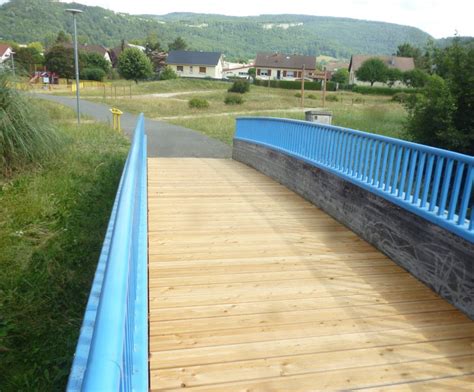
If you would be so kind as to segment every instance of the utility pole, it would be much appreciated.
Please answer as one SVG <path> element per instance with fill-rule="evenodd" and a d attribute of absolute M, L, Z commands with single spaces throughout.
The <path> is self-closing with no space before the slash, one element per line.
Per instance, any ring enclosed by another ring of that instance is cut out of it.
<path fill-rule="evenodd" d="M 304 108 L 304 91 L 305 73 L 305 64 L 303 64 L 302 71 L 301 89 L 301 107 Z"/>
<path fill-rule="evenodd" d="M 327 76 L 326 71 L 322 71 L 324 72 L 323 82 L 322 80 L 323 85 L 322 92 L 322 106 L 324 109 L 325 105 L 326 94 Z"/>
<path fill-rule="evenodd" d="M 78 53 L 77 34 L 77 30 L 76 15 L 83 12 L 83 11 L 76 9 L 66 9 L 65 11 L 70 13 L 73 15 L 74 35 L 74 55 L 75 67 L 76 89 L 76 96 L 77 118 L 77 122 L 80 126 L 80 103 L 79 80 L 79 72 Z"/>
<path fill-rule="evenodd" d="M 11 53 L 11 57 L 12 69 L 13 78 L 15 78 L 16 74 L 15 76 L 15 69 L 14 58 L 14 54 L 16 54 L 16 53 L 12 51 Z"/>

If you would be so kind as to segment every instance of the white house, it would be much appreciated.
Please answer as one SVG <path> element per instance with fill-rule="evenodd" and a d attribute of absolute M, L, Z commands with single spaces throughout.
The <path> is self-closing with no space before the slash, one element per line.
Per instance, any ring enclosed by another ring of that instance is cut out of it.
<path fill-rule="evenodd" d="M 248 78 L 249 76 L 249 69 L 255 66 L 252 63 L 246 64 L 228 62 L 224 62 L 223 76 L 226 78 Z"/>
<path fill-rule="evenodd" d="M 0 63 L 2 63 L 9 59 L 10 59 L 11 56 L 13 51 L 11 47 L 8 45 L 4 44 L 0 44 Z"/>
<path fill-rule="evenodd" d="M 215 52 L 185 51 L 170 51 L 166 62 L 179 76 L 186 77 L 205 78 L 222 79 L 223 75 L 223 57 L 221 53 Z"/>
<path fill-rule="evenodd" d="M 303 66 L 305 69 L 305 77 L 312 78 L 316 71 L 316 59 L 314 56 L 292 55 L 288 55 L 280 53 L 258 53 L 255 60 L 256 78 L 266 80 L 270 79 L 285 80 L 294 80 L 302 78 Z"/>

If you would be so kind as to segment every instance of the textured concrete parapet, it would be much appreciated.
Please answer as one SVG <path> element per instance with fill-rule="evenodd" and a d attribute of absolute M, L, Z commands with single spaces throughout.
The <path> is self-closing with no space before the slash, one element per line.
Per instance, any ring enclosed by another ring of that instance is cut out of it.
<path fill-rule="evenodd" d="M 450 232 L 340 177 L 283 153 L 264 146 L 234 139 L 233 158 L 254 168 L 279 182 L 319 207 L 383 252 L 394 261 L 474 320 L 474 245 Z"/>

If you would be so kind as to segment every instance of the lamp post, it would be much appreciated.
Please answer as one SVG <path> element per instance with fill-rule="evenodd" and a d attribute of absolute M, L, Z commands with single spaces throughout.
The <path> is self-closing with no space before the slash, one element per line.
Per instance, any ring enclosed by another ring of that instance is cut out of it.
<path fill-rule="evenodd" d="M 76 91 L 77 121 L 80 125 L 80 103 L 79 80 L 79 72 L 78 53 L 77 34 L 76 15 L 83 12 L 83 11 L 76 9 L 66 9 L 65 11 L 70 13 L 73 15 L 74 35 L 74 51 L 75 71 L 76 87 Z"/>

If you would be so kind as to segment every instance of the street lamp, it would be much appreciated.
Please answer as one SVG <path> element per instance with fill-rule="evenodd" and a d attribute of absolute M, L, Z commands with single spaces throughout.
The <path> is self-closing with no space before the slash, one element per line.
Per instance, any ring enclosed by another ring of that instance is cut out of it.
<path fill-rule="evenodd" d="M 76 9 L 66 9 L 65 11 L 70 13 L 73 15 L 74 33 L 74 49 L 75 71 L 76 86 L 77 114 L 77 121 L 80 125 L 80 104 L 79 81 L 79 72 L 78 53 L 77 34 L 76 15 L 83 12 L 83 11 Z"/>

